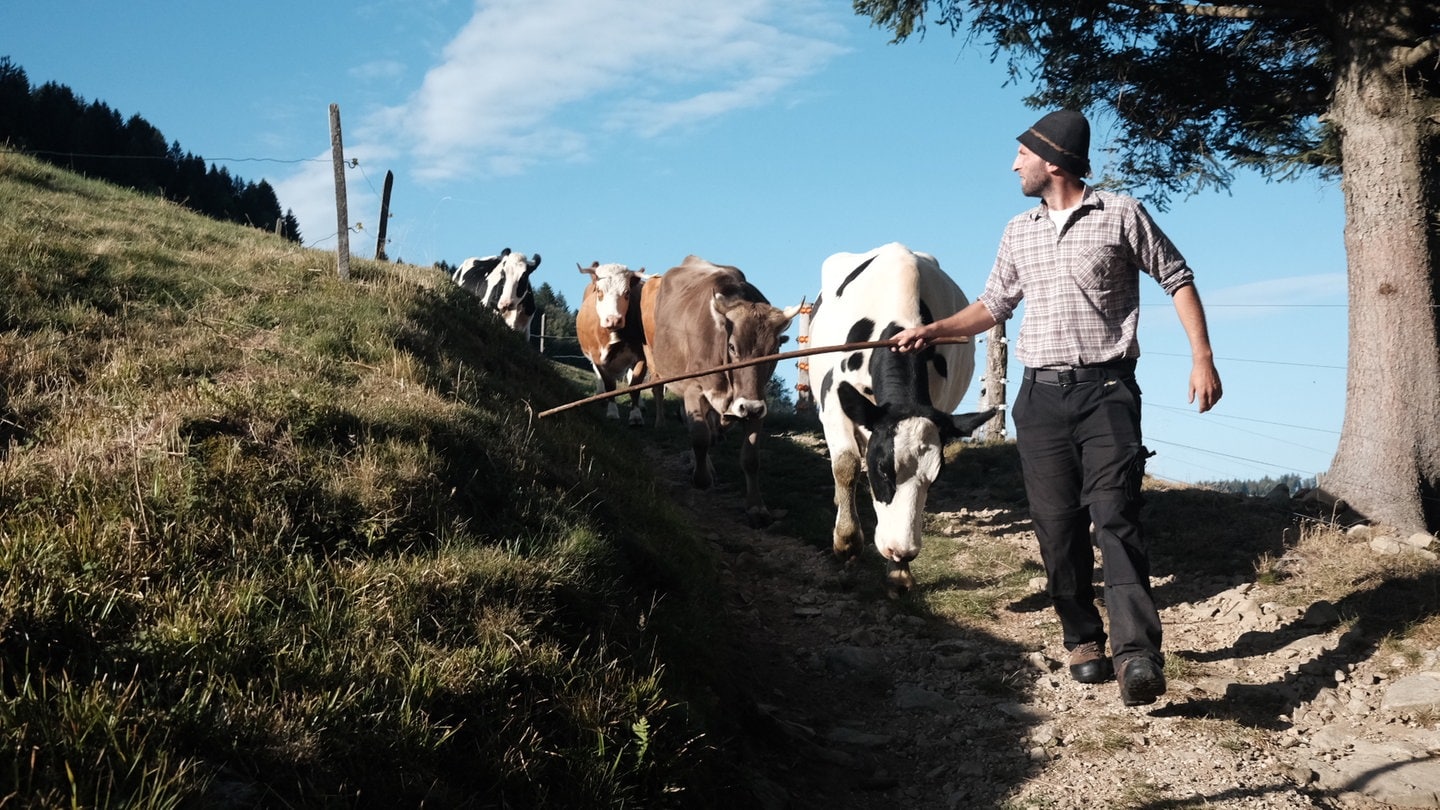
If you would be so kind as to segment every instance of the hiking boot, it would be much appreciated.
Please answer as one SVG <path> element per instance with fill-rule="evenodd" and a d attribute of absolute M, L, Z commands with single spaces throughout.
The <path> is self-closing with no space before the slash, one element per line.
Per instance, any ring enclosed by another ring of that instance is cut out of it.
<path fill-rule="evenodd" d="M 1161 666 L 1147 656 L 1139 655 L 1128 659 L 1120 664 L 1118 672 L 1120 695 L 1125 706 L 1147 705 L 1155 702 L 1166 690 L 1166 681 Z"/>
<path fill-rule="evenodd" d="M 1105 682 L 1113 676 L 1113 669 L 1111 659 L 1105 655 L 1103 642 L 1088 642 L 1077 645 L 1070 653 L 1069 668 L 1072 679 L 1080 683 L 1093 684 Z"/>

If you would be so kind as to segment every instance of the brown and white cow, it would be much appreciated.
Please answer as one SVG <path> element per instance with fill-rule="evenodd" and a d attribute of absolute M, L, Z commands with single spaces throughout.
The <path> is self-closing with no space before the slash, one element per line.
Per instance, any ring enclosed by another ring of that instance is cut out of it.
<path fill-rule="evenodd" d="M 776 353 L 799 306 L 779 310 L 733 266 L 717 265 L 693 255 L 642 288 L 642 308 L 650 373 L 662 379 Z M 722 427 L 738 427 L 743 433 L 740 459 L 746 480 L 747 517 L 753 526 L 767 525 L 772 519 L 760 492 L 758 443 L 766 410 L 765 390 L 777 364 L 773 361 L 675 382 L 666 386 L 683 400 L 683 415 L 690 432 L 694 488 L 705 489 L 712 485 L 715 472 L 708 454 Z"/>
<path fill-rule="evenodd" d="M 941 471 L 945 443 L 968 436 L 995 412 L 953 414 L 968 388 L 974 369 L 974 343 L 934 345 L 916 353 L 900 353 L 884 348 L 820 354 L 810 359 L 811 380 L 818 379 L 817 401 L 834 476 L 836 516 L 832 540 L 835 555 L 846 558 L 856 557 L 864 540 L 854 497 L 863 459 L 876 516 L 874 544 L 890 565 L 889 581 L 892 591 L 904 591 L 914 583 L 908 565 L 920 552 L 922 523 L 929 489 Z M 969 303 L 965 295 L 933 257 L 893 242 L 862 254 L 836 253 L 822 264 L 822 291 L 812 309 L 810 341 L 814 347 L 887 340 L 903 329 L 949 316 Z"/>
<path fill-rule="evenodd" d="M 536 310 L 533 292 L 529 279 L 542 260 L 538 253 L 531 258 L 522 253 L 514 253 L 508 247 L 496 256 L 468 258 L 457 268 L 452 277 L 453 281 L 478 296 L 487 307 L 497 312 L 512 330 L 528 335 L 531 321 Z"/>
<path fill-rule="evenodd" d="M 594 262 L 590 268 L 579 267 L 580 272 L 591 277 L 576 315 L 576 329 L 582 352 L 591 363 L 597 378 L 599 393 L 608 393 L 615 390 L 619 380 L 627 376 L 631 386 L 629 424 L 634 427 L 643 425 L 640 382 L 646 377 L 645 342 L 641 312 L 641 288 L 645 283 L 644 269 L 634 271 L 621 264 Z M 619 411 L 614 398 L 607 401 L 607 417 L 619 419 Z"/>

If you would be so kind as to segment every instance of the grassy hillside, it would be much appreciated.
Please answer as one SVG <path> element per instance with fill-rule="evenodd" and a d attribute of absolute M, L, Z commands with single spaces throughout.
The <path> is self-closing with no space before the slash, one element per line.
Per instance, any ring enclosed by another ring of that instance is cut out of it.
<path fill-rule="evenodd" d="M 736 767 L 719 748 L 733 715 L 710 556 L 664 502 L 634 439 L 589 419 L 534 420 L 531 413 L 585 394 L 433 269 L 354 261 L 351 281 L 337 280 L 332 258 L 256 230 L 223 224 L 14 155 L 0 154 L 0 546 L 0 805 L 81 807 L 724 806 L 735 800 Z"/>

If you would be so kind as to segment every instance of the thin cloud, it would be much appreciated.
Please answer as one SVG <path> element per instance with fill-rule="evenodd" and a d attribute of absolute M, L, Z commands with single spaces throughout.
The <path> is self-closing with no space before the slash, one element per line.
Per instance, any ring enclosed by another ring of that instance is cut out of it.
<path fill-rule="evenodd" d="M 299 223 L 304 244 L 313 247 L 336 245 L 337 223 L 333 170 L 328 152 L 317 156 L 310 162 L 303 164 L 298 172 L 274 183 L 277 196 L 288 210 L 293 211 Z"/>
<path fill-rule="evenodd" d="M 433 185 L 480 175 L 519 175 L 540 163 L 588 161 L 606 140 L 625 135 L 645 139 L 704 125 L 736 112 L 786 102 L 800 83 L 849 50 L 843 43 L 848 9 L 813 0 L 661 0 L 651 3 L 618 0 L 478 0 L 473 16 L 444 47 L 416 89 L 402 102 L 358 115 L 356 125 L 347 124 L 345 155 L 375 166 L 379 158 L 409 157 L 408 178 Z M 323 237 L 334 214 L 333 172 L 327 163 L 311 165 L 275 186 L 299 217 L 307 243 L 332 244 L 335 236 Z M 387 60 L 359 64 L 350 74 L 379 84 L 403 77 L 404 65 Z M 349 181 L 351 205 L 369 192 Z"/>
<path fill-rule="evenodd" d="M 1203 290 L 1202 297 L 1207 311 L 1211 318 L 1250 318 L 1304 305 L 1344 305 L 1348 299 L 1347 278 L 1344 273 L 1325 273 L 1259 281 L 1212 291 Z"/>
<path fill-rule="evenodd" d="M 783 7 L 778 0 L 690 3 L 635 3 L 631 0 L 510 0 L 483 5 L 444 50 L 442 61 L 428 71 L 420 88 L 403 105 L 387 110 L 377 121 L 410 145 L 419 178 L 437 181 L 481 171 L 521 171 L 538 161 L 587 158 L 595 132 L 628 132 L 651 138 L 681 126 L 692 126 L 739 110 L 775 102 L 785 91 L 845 51 L 821 35 L 837 32 L 835 21 L 805 3 Z"/>
<path fill-rule="evenodd" d="M 406 69 L 402 62 L 392 59 L 383 59 L 381 60 L 373 60 L 351 68 L 347 73 L 351 78 L 361 81 L 392 81 L 403 77 Z"/>

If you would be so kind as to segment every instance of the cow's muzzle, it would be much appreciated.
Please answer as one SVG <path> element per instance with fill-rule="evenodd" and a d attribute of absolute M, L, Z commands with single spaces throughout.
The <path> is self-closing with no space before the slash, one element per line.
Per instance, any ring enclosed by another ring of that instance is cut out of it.
<path fill-rule="evenodd" d="M 722 421 L 727 424 L 742 421 L 762 419 L 766 415 L 767 407 L 764 400 L 736 399 L 731 404 L 730 408 L 723 414 Z"/>

